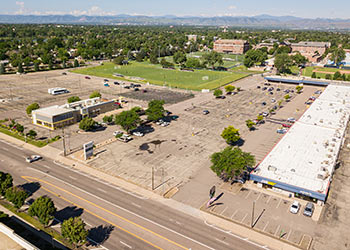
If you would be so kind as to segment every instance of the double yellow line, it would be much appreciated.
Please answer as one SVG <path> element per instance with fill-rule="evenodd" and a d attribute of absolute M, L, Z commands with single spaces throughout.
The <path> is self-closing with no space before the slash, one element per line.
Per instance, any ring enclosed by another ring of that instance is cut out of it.
<path fill-rule="evenodd" d="M 183 249 L 187 250 L 189 249 L 153 231 L 123 217 L 98 205 L 92 202 L 72 193 L 62 188 L 41 179 L 35 177 L 27 176 L 20 176 L 24 179 L 28 181 L 38 181 L 46 184 L 56 189 L 64 192 L 89 204 L 110 214 L 141 229 L 146 231 L 166 241 Z M 54 195 L 72 204 L 77 207 L 84 209 L 88 213 L 104 221 L 125 232 L 146 243 L 158 249 L 163 250 L 162 248 L 137 235 L 119 226 L 112 222 L 81 206 L 77 204 L 49 189 L 42 186 L 41 188 Z"/>

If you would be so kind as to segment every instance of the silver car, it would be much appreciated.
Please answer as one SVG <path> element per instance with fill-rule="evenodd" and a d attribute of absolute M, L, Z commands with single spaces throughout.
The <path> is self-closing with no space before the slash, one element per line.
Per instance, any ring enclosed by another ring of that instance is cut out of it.
<path fill-rule="evenodd" d="M 308 202 L 305 207 L 303 214 L 306 216 L 307 216 L 311 217 L 313 213 L 314 209 L 314 204 L 312 202 Z"/>

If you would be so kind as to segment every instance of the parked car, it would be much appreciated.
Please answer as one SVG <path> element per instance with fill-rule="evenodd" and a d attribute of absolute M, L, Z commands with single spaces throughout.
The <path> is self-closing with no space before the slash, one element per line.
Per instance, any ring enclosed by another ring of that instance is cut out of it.
<path fill-rule="evenodd" d="M 290 212 L 294 214 L 297 214 L 300 208 L 300 203 L 298 201 L 294 201 L 291 206 L 290 208 Z"/>
<path fill-rule="evenodd" d="M 314 204 L 312 202 L 308 202 L 305 207 L 304 210 L 303 214 L 306 216 L 307 216 L 311 217 L 313 213 L 314 209 Z"/>
<path fill-rule="evenodd" d="M 116 81 L 113 83 L 116 85 L 120 85 L 120 83 Z"/>
<path fill-rule="evenodd" d="M 225 99 L 227 97 L 223 96 L 218 96 L 215 98 L 220 99 Z"/>
<path fill-rule="evenodd" d="M 143 89 L 142 92 L 145 93 L 148 91 L 145 89 Z"/>
<path fill-rule="evenodd" d="M 280 91 L 282 89 L 278 88 L 277 87 L 276 91 Z"/>
<path fill-rule="evenodd" d="M 208 110 L 203 110 L 203 114 L 206 115 L 210 113 Z"/>
<path fill-rule="evenodd" d="M 121 131 L 115 131 L 114 133 L 113 131 L 113 136 L 116 136 L 121 135 L 124 133 Z"/>
<path fill-rule="evenodd" d="M 283 127 L 290 128 L 291 126 L 292 125 L 286 124 L 282 124 Z"/>
<path fill-rule="evenodd" d="M 304 103 L 307 105 L 311 105 L 312 103 L 313 102 L 309 100 Z"/>
<path fill-rule="evenodd" d="M 258 89 L 260 89 L 262 87 L 258 85 L 257 88 Z"/>
<path fill-rule="evenodd" d="M 160 124 L 162 127 L 166 127 L 167 126 L 171 123 L 168 122 L 164 122 Z"/>
<path fill-rule="evenodd" d="M 266 104 L 266 102 L 262 102 L 262 106 L 265 106 Z"/>
<path fill-rule="evenodd" d="M 105 82 L 109 82 L 109 80 L 108 79 L 104 79 Z"/>
<path fill-rule="evenodd" d="M 124 86 L 125 89 L 130 89 L 130 86 Z"/>
<path fill-rule="evenodd" d="M 270 95 L 273 95 L 273 92 L 269 92 Z"/>
<path fill-rule="evenodd" d="M 139 88 L 136 88 L 135 86 L 134 91 L 139 91 Z"/>
<path fill-rule="evenodd" d="M 124 134 L 125 135 L 123 135 L 117 139 L 119 140 L 126 143 L 126 142 L 130 142 L 128 141 L 132 140 L 132 137 L 129 136 Z"/>
<path fill-rule="evenodd" d="M 110 87 L 111 86 L 107 83 L 104 83 L 105 88 L 106 87 Z"/>
<path fill-rule="evenodd" d="M 315 91 L 314 93 L 319 95 L 320 94 L 323 92 L 320 90 Z"/>
<path fill-rule="evenodd" d="M 91 79 L 91 77 L 87 76 L 85 76 L 85 79 Z"/>
<path fill-rule="evenodd" d="M 281 129 L 277 129 L 277 131 L 276 132 L 280 134 L 285 134 L 287 131 L 287 129 L 283 129 L 285 128 Z"/>
<path fill-rule="evenodd" d="M 133 135 L 140 137 L 144 136 L 144 134 L 142 132 L 136 131 L 132 133 L 134 134 Z"/>
<path fill-rule="evenodd" d="M 63 72 L 62 75 L 67 75 L 67 73 L 65 72 Z"/>
<path fill-rule="evenodd" d="M 308 98 L 310 99 L 309 100 L 315 101 L 316 99 L 316 97 L 312 96 Z"/>
<path fill-rule="evenodd" d="M 290 117 L 286 120 L 289 122 L 293 123 L 297 120 L 295 118 L 291 117 Z"/>
<path fill-rule="evenodd" d="M 271 100 L 272 103 L 275 103 L 276 101 L 273 97 Z"/>
<path fill-rule="evenodd" d="M 267 89 L 267 87 L 263 87 L 262 89 L 263 91 Z"/>
<path fill-rule="evenodd" d="M 26 157 L 26 162 L 31 163 L 39 160 L 42 159 L 42 156 L 38 155 L 31 155 L 33 156 Z"/>
<path fill-rule="evenodd" d="M 287 89 L 283 91 L 286 93 L 289 93 L 290 91 L 291 90 Z"/>
<path fill-rule="evenodd" d="M 268 113 L 266 112 L 262 112 L 262 114 L 260 114 L 264 117 L 267 117 L 268 115 Z"/>

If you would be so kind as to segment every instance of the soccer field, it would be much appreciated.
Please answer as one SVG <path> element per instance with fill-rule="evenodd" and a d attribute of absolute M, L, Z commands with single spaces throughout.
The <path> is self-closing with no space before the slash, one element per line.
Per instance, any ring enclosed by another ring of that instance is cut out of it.
<path fill-rule="evenodd" d="M 71 71 L 76 73 L 96 76 L 108 78 L 123 79 L 128 79 L 126 78 L 115 77 L 113 74 L 117 73 L 129 77 L 138 77 L 143 78 L 142 82 L 165 86 L 175 87 L 179 88 L 195 90 L 208 89 L 214 89 L 247 76 L 251 73 L 245 72 L 223 72 L 207 70 L 195 70 L 194 72 L 180 71 L 177 67 L 176 70 L 167 69 L 163 69 L 160 65 L 156 65 L 145 63 L 132 62 L 128 65 L 124 66 L 118 66 L 112 63 L 106 63 L 100 66 L 78 69 Z"/>

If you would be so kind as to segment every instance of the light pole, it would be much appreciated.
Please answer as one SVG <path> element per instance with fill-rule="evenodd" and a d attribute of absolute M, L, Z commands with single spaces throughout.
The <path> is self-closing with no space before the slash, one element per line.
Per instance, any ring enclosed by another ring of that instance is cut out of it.
<path fill-rule="evenodd" d="M 255 205 L 255 201 L 253 201 L 252 213 L 251 222 L 251 228 L 253 228 L 253 225 L 254 221 L 253 223 L 254 219 L 254 213 Z"/>

